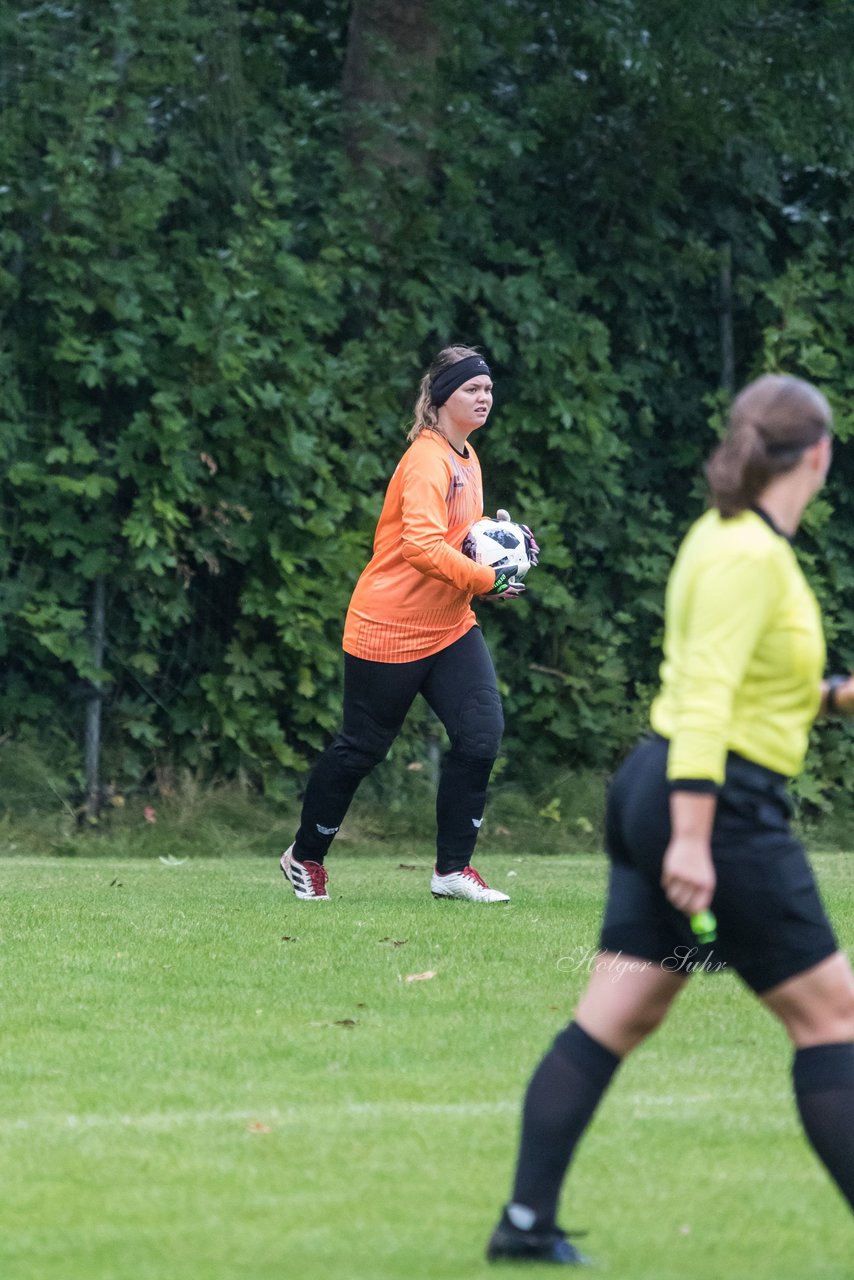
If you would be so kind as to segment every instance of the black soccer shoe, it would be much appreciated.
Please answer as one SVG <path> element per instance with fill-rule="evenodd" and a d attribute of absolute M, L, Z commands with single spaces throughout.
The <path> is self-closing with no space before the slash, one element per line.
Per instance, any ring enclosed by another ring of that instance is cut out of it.
<path fill-rule="evenodd" d="M 591 1265 L 591 1260 L 580 1252 L 570 1241 L 564 1232 L 557 1227 L 540 1231 L 535 1230 L 523 1231 L 513 1225 L 504 1212 L 487 1245 L 486 1257 L 489 1262 L 532 1262 L 549 1264 L 582 1266 Z"/>

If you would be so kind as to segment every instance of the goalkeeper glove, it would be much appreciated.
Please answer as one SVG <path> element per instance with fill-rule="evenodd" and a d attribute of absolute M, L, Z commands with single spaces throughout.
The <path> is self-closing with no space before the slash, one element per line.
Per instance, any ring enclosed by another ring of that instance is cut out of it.
<path fill-rule="evenodd" d="M 524 584 L 512 580 L 516 570 L 516 565 L 495 569 L 495 583 L 487 595 L 492 596 L 497 596 L 503 599 L 511 599 L 517 597 L 526 591 Z"/>
<path fill-rule="evenodd" d="M 519 523 L 519 527 L 524 532 L 526 547 L 526 551 L 530 565 L 534 568 L 538 563 L 540 548 L 530 528 L 527 525 Z M 496 519 L 500 522 L 512 520 L 507 509 L 498 509 L 496 513 Z"/>

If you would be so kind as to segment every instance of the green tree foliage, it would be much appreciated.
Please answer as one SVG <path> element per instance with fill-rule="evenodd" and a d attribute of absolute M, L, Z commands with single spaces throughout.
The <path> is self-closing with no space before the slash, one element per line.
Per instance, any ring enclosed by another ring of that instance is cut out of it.
<path fill-rule="evenodd" d="M 854 18 L 845 3 L 769 0 L 687 7 L 676 0 L 619 0 L 577 5 L 478 0 L 462 25 L 451 0 L 422 0 L 423 27 L 391 0 L 269 6 L 244 0 L 80 0 L 0 10 L 0 509 L 0 725 L 69 744 L 79 738 L 89 682 L 104 680 L 107 771 L 124 785 L 174 761 L 225 774 L 248 767 L 269 786 L 305 767 L 337 723 L 341 626 L 424 364 L 449 339 L 480 344 L 497 373 L 497 408 L 480 444 L 489 506 L 505 505 L 533 524 L 545 550 L 526 600 L 481 613 L 507 692 L 510 758 L 609 765 L 638 729 L 657 669 L 664 579 L 677 541 L 703 504 L 699 470 L 721 418 L 721 253 L 731 259 L 737 380 L 772 366 L 814 377 L 833 398 L 846 438 L 853 276 L 847 263 L 854 112 L 846 81 Z M 833 483 L 811 520 L 803 550 L 826 607 L 834 663 L 852 666 L 850 465 L 841 449 Z M 107 644 L 103 671 L 93 670 L 85 633 L 94 579 L 107 583 Z M 848 739 L 829 729 L 818 744 L 811 798 L 844 770 Z"/>

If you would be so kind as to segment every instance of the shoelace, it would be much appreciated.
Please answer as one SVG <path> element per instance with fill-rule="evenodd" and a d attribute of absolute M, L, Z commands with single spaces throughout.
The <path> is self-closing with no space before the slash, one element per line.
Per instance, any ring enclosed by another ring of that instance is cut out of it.
<path fill-rule="evenodd" d="M 461 874 L 475 881 L 480 886 L 484 888 L 488 888 L 485 882 L 478 872 L 472 866 L 468 866 L 462 870 Z"/>
<path fill-rule="evenodd" d="M 315 896 L 323 896 L 328 879 L 328 873 L 323 865 L 310 861 L 308 861 L 302 864 L 310 882 L 312 890 Z"/>

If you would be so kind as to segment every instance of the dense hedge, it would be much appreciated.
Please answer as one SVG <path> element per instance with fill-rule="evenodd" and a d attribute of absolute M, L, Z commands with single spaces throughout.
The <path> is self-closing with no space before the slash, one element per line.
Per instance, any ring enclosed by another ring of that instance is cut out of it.
<path fill-rule="evenodd" d="M 351 6 L 157 0 L 68 3 L 6 6 L 0 15 L 0 105 L 0 504 L 0 726 L 76 758 L 92 680 L 104 683 L 105 773 L 125 786 L 175 762 L 225 775 L 244 768 L 269 786 L 305 767 L 337 722 L 341 624 L 349 593 L 367 554 L 382 491 L 403 447 L 407 415 L 424 362 L 448 339 L 480 344 L 497 372 L 497 408 L 480 444 L 489 506 L 505 505 L 534 525 L 545 552 L 524 602 L 481 612 L 507 694 L 510 760 L 608 766 L 641 724 L 657 667 L 664 579 L 678 538 L 703 505 L 699 466 L 715 437 L 730 378 L 722 332 L 734 340 L 736 382 L 772 367 L 814 376 L 835 403 L 841 441 L 849 436 L 854 275 L 850 266 L 853 112 L 847 81 L 853 22 L 850 7 L 833 3 L 719 3 L 701 11 L 667 0 L 574 5 L 475 0 L 462 33 L 449 2 L 422 3 L 441 36 L 437 74 L 408 114 L 367 105 L 358 126 L 340 91 Z M 852 666 L 852 460 L 841 446 L 828 493 L 813 509 L 800 546 L 826 611 L 834 665 Z M 803 790 L 818 803 L 852 760 L 848 737 L 826 729 Z M 94 669 L 89 625 L 95 583 L 106 588 L 107 644 L 102 667 Z M 423 715 L 411 731 L 426 741 L 432 730 Z"/>

